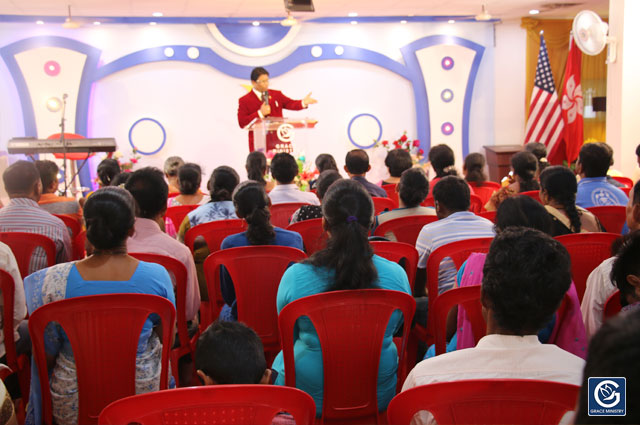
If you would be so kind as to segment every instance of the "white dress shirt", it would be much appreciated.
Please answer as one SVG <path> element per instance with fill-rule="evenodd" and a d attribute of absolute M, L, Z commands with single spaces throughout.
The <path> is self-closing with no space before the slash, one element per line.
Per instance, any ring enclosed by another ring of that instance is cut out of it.
<path fill-rule="evenodd" d="M 301 192 L 297 185 L 292 183 L 293 184 L 278 184 L 270 191 L 268 195 L 271 200 L 272 205 L 283 203 L 298 202 L 314 205 L 320 205 L 320 201 L 314 192 Z"/>
<path fill-rule="evenodd" d="M 585 292 L 581 304 L 581 312 L 585 326 L 586 334 L 588 340 L 593 336 L 602 325 L 603 319 L 604 306 L 606 301 L 617 289 L 616 285 L 611 280 L 610 275 L 615 256 L 605 260 L 591 272 L 587 280 Z"/>

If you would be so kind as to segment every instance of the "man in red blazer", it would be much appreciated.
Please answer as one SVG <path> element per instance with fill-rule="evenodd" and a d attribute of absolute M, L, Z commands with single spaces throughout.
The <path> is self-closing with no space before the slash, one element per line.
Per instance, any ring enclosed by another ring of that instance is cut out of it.
<path fill-rule="evenodd" d="M 251 81 L 253 88 L 250 92 L 240 98 L 238 108 L 238 123 L 241 128 L 245 128 L 254 123 L 257 119 L 261 119 L 267 117 L 282 117 L 282 109 L 295 110 L 305 109 L 308 105 L 317 103 L 317 100 L 311 98 L 311 93 L 301 100 L 292 100 L 279 91 L 275 90 L 269 90 L 269 74 L 267 70 L 262 67 L 257 67 L 252 70 L 251 75 Z M 267 150 L 273 150 L 279 142 L 276 133 L 271 131 L 267 135 Z M 254 138 L 253 131 L 249 131 L 249 148 L 250 152 L 254 151 Z"/>

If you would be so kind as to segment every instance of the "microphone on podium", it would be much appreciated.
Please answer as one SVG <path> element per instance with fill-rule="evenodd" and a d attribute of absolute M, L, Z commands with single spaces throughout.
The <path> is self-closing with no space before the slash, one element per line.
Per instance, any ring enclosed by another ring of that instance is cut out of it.
<path fill-rule="evenodd" d="M 266 91 L 262 93 L 262 100 L 265 105 L 269 105 L 269 95 L 268 91 Z"/>

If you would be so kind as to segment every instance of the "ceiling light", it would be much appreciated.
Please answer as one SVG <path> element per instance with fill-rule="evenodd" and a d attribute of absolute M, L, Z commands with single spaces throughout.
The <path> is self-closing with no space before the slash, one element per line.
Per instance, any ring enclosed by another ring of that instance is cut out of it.
<path fill-rule="evenodd" d="M 41 20 L 39 20 L 35 22 L 37 23 L 35 24 L 39 25 L 43 25 L 45 23 Z"/>
<path fill-rule="evenodd" d="M 260 22 L 256 21 L 254 21 L 253 20 L 252 25 L 256 27 L 260 25 Z"/>
<path fill-rule="evenodd" d="M 478 21 L 488 21 L 492 19 L 492 17 L 488 12 L 485 4 L 482 5 L 482 10 L 480 14 L 476 15 L 475 19 Z"/>
<path fill-rule="evenodd" d="M 148 24 L 153 26 L 157 25 L 157 22 L 148 22 L 150 23 Z"/>
<path fill-rule="evenodd" d="M 93 24 L 93 25 L 97 25 L 96 26 L 101 24 L 102 23 L 98 21 L 94 21 Z"/>
<path fill-rule="evenodd" d="M 280 25 L 287 27 L 291 27 L 296 25 L 297 24 L 297 20 L 293 17 L 289 11 L 287 11 L 287 17 L 281 21 L 280 20 Z"/>
<path fill-rule="evenodd" d="M 357 17 L 358 15 L 358 13 L 356 12 L 349 12 L 348 15 L 348 17 Z"/>
<path fill-rule="evenodd" d="M 451 19 L 449 20 L 448 21 L 449 24 L 454 24 L 455 22 L 455 20 Z"/>
<path fill-rule="evenodd" d="M 403 24 L 407 24 L 407 21 L 405 20 L 401 20 L 400 23 Z"/>
<path fill-rule="evenodd" d="M 358 22 L 354 20 L 354 21 L 349 22 L 353 25 L 359 24 L 358 23 Z"/>
<path fill-rule="evenodd" d="M 533 9 L 529 11 L 530 16 L 531 15 L 535 15 L 540 13 L 540 11 L 536 9 Z"/>
<path fill-rule="evenodd" d="M 163 13 L 161 12 L 153 12 L 152 15 L 154 17 L 162 17 L 163 15 Z"/>
<path fill-rule="evenodd" d="M 62 106 L 62 103 L 60 99 L 56 97 L 52 97 L 46 100 L 46 108 L 51 112 L 56 112 L 60 110 Z"/>

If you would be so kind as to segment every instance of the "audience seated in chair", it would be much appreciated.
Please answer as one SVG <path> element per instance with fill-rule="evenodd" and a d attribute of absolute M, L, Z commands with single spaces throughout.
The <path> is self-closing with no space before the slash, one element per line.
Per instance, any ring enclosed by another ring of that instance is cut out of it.
<path fill-rule="evenodd" d="M 429 191 L 429 181 L 423 169 L 418 167 L 406 169 L 402 174 L 396 189 L 398 194 L 399 208 L 381 213 L 375 217 L 374 226 L 372 230 L 372 234 L 379 225 L 392 219 L 408 216 L 423 215 L 437 215 L 434 207 L 424 207 L 420 205 L 426 197 Z M 391 232 L 384 236 L 392 241 L 396 241 L 395 236 Z"/>
<path fill-rule="evenodd" d="M 200 190 L 202 175 L 201 167 L 197 164 L 193 163 L 187 163 L 178 168 L 178 186 L 180 194 L 174 197 L 168 199 L 168 203 L 167 206 L 192 205 L 201 205 L 205 204 L 209 201 L 209 197 L 204 195 Z M 181 223 L 175 223 L 176 228 Z"/>
<path fill-rule="evenodd" d="M 116 176 L 122 172 L 120 165 L 116 159 L 106 158 L 99 163 L 97 168 L 98 182 L 100 188 L 105 187 L 112 185 L 113 180 Z"/>
<path fill-rule="evenodd" d="M 391 184 L 399 184 L 401 176 L 404 171 L 409 169 L 413 166 L 413 162 L 410 153 L 405 149 L 396 148 L 388 152 L 384 162 L 390 176 L 381 182 L 382 185 Z"/>
<path fill-rule="evenodd" d="M 580 176 L 580 180 L 577 185 L 576 205 L 585 208 L 596 206 L 615 205 L 626 205 L 629 199 L 622 190 L 608 182 L 607 177 L 607 173 L 611 164 L 612 157 L 612 153 L 604 143 L 586 143 L 581 147 L 576 165 L 576 173 Z"/>
<path fill-rule="evenodd" d="M 271 180 L 265 180 L 265 176 L 268 172 L 267 160 L 265 154 L 259 151 L 254 151 L 249 153 L 246 159 L 245 168 L 247 172 L 247 179 L 257 181 L 263 184 L 267 193 L 271 191 L 275 186 L 275 182 Z"/>
<path fill-rule="evenodd" d="M 133 235 L 135 219 L 134 210 L 135 202 L 130 193 L 120 188 L 111 187 L 98 190 L 87 200 L 84 210 L 84 217 L 87 227 L 87 238 L 94 248 L 93 255 L 78 262 L 60 264 L 29 275 L 24 281 L 28 310 L 31 315 L 38 307 L 51 302 L 80 296 L 131 292 L 158 295 L 168 299 L 175 305 L 175 299 L 170 277 L 166 270 L 160 265 L 141 262 L 127 255 L 127 237 Z M 48 354 L 56 358 L 50 382 L 53 406 L 53 416 L 56 423 L 75 423 L 78 412 L 78 390 L 76 380 L 76 369 L 70 344 L 61 328 L 57 327 L 45 334 L 46 343 L 49 350 Z M 141 393 L 159 389 L 161 343 L 152 327 L 158 322 L 151 316 L 145 324 L 138 346 L 136 392 Z M 31 391 L 27 414 L 27 423 L 41 423 L 41 400 L 36 368 L 32 367 Z"/>
<path fill-rule="evenodd" d="M 200 294 L 195 265 L 190 250 L 184 245 L 162 232 L 161 226 L 166 208 L 168 192 L 168 187 L 161 172 L 158 168 L 146 167 L 134 172 L 125 187 L 131 194 L 137 203 L 134 232 L 127 240 L 126 245 L 129 252 L 160 254 L 174 258 L 183 263 L 187 271 L 186 306 L 186 319 L 197 324 L 197 316 L 200 305 Z"/>
<path fill-rule="evenodd" d="M 524 150 L 534 154 L 538 161 L 538 168 L 535 179 L 539 181 L 539 175 L 544 169 L 550 165 L 547 159 L 547 150 L 545 145 L 541 143 L 537 142 L 530 142 L 524 145 Z"/>
<path fill-rule="evenodd" d="M 584 360 L 551 344 L 541 344 L 536 333 L 549 322 L 570 286 L 571 279 L 569 255 L 564 247 L 549 236 L 533 229 L 519 228 L 508 228 L 496 236 L 487 255 L 484 271 L 481 300 L 486 313 L 487 335 L 481 339 L 476 347 L 445 354 L 420 362 L 410 373 L 403 386 L 403 391 L 418 386 L 436 382 L 470 379 L 498 378 L 536 379 L 562 382 L 577 385 L 581 382 Z M 434 423 L 430 413 L 422 412 L 418 418 L 418 424 Z"/>
<path fill-rule="evenodd" d="M 288 303 L 303 297 L 329 291 L 374 288 L 396 290 L 411 294 L 407 276 L 401 266 L 373 254 L 367 238 L 373 215 L 373 203 L 370 196 L 360 183 L 346 179 L 335 182 L 326 193 L 323 202 L 325 225 L 329 238 L 326 249 L 316 252 L 307 260 L 289 267 L 283 276 L 278 289 L 277 304 L 279 313 Z M 297 386 L 314 398 L 318 415 L 322 412 L 323 389 L 322 356 L 318 336 L 310 322 L 300 321 L 299 339 L 295 341 L 296 374 Z M 396 349 L 392 341 L 393 332 L 401 323 L 401 315 L 393 314 L 383 343 L 378 380 L 378 407 L 383 410 L 395 394 L 398 363 Z M 277 371 L 276 384 L 285 385 L 283 356 L 281 351 L 274 361 L 272 368 Z"/>
<path fill-rule="evenodd" d="M 331 154 L 324 153 L 317 156 L 315 160 L 315 165 L 319 175 L 324 171 L 331 170 L 339 172 L 335 159 Z M 317 189 L 317 179 L 309 181 L 309 186 L 311 190 Z"/>
<path fill-rule="evenodd" d="M 293 181 L 298 174 L 298 165 L 294 157 L 287 153 L 278 153 L 272 158 L 270 167 L 272 176 L 277 182 L 276 186 L 270 191 L 268 195 L 273 205 L 283 203 L 301 202 L 313 205 L 320 205 L 320 201 L 314 193 L 308 192 L 302 192 Z"/>
<path fill-rule="evenodd" d="M 538 174 L 538 161 L 535 155 L 525 150 L 517 153 L 512 156 L 510 161 L 512 173 L 508 177 L 508 185 L 494 192 L 489 200 L 485 205 L 485 209 L 489 211 L 493 211 L 497 209 L 502 201 L 508 197 L 517 195 L 519 193 L 536 190 L 540 190 L 540 185 L 537 180 Z"/>
<path fill-rule="evenodd" d="M 361 184 L 372 197 L 387 197 L 386 191 L 373 183 L 369 182 L 366 178 L 366 174 L 371 168 L 368 154 L 363 149 L 354 149 L 346 154 L 344 170 L 348 173 L 349 178 Z"/>
<path fill-rule="evenodd" d="M 326 170 L 320 174 L 317 180 L 316 187 L 317 189 L 316 194 L 320 201 L 321 202 L 328 188 L 336 181 L 342 179 L 342 177 L 336 170 Z M 304 205 L 295 211 L 291 217 L 290 224 L 314 218 L 322 218 L 322 207 L 319 205 Z"/>
<path fill-rule="evenodd" d="M 461 240 L 475 238 L 494 237 L 493 223 L 468 211 L 470 204 L 470 193 L 468 184 L 461 178 L 456 176 L 447 176 L 440 179 L 433 190 L 438 221 L 425 225 L 421 231 L 416 242 L 416 248 L 420 256 L 416 278 L 416 286 L 423 288 L 426 283 L 426 268 L 427 260 L 431 252 L 445 244 Z M 440 265 L 438 291 L 442 292 L 454 286 L 456 271 L 451 261 L 444 260 Z M 419 306 L 417 311 L 422 311 Z"/>
<path fill-rule="evenodd" d="M 67 228 L 61 220 L 37 205 L 42 193 L 42 182 L 36 166 L 32 162 L 24 161 L 17 161 L 5 170 L 3 174 L 4 185 L 10 199 L 9 204 L 0 210 L 0 232 L 24 232 L 41 234 L 54 241 L 56 248 L 56 263 L 62 263 L 72 258 L 71 241 Z M 39 249 L 34 252 L 31 271 L 47 267 L 47 261 L 43 251 Z"/>
<path fill-rule="evenodd" d="M 545 206 L 545 208 L 552 218 L 553 224 L 551 235 L 555 236 L 574 233 L 589 232 L 599 232 L 603 231 L 598 219 L 590 212 L 581 207 L 576 205 L 576 198 L 577 182 L 571 170 L 563 166 L 552 166 L 545 169 L 540 176 L 540 200 Z"/>
<path fill-rule="evenodd" d="M 484 170 L 486 163 L 485 157 L 480 153 L 470 153 L 465 157 L 463 165 L 463 172 L 465 180 L 473 187 L 474 194 L 480 198 L 482 202 L 482 206 L 486 204 L 495 190 L 493 182 L 487 183 L 488 179 Z"/>
<path fill-rule="evenodd" d="M 178 176 L 178 170 L 181 166 L 185 164 L 184 160 L 178 156 L 171 156 L 165 160 L 164 165 L 164 174 L 167 180 L 169 189 L 169 193 L 179 193 Z"/>
<path fill-rule="evenodd" d="M 35 164 L 39 172 L 42 183 L 43 192 L 38 202 L 39 206 L 52 214 L 62 215 L 66 215 L 76 220 L 82 227 L 82 209 L 75 198 L 57 195 L 59 183 L 58 175 L 59 169 L 55 162 L 47 160 L 37 160 Z"/>
<path fill-rule="evenodd" d="M 640 424 L 640 365 L 637 360 L 640 349 L 640 311 L 636 310 L 621 314 L 607 321 L 596 333 L 590 342 L 587 360 L 583 374 L 582 386 L 574 424 Z M 590 416 L 588 398 L 592 396 L 588 381 L 590 377 L 626 377 L 626 406 L 626 414 L 622 416 Z"/>
<path fill-rule="evenodd" d="M 298 233 L 272 226 L 270 222 L 269 199 L 262 184 L 252 181 L 245 181 L 237 186 L 233 194 L 233 201 L 236 208 L 236 215 L 246 221 L 248 225 L 247 231 L 229 236 L 222 241 L 221 249 L 255 245 L 271 245 L 288 246 L 303 250 L 303 242 L 301 237 Z M 232 281 L 226 269 L 221 271 L 221 291 L 226 304 L 219 315 L 222 320 L 237 320 L 236 297 Z M 287 154 L 275 154 L 279 155 L 289 155 Z"/>
<path fill-rule="evenodd" d="M 581 309 L 588 339 L 594 335 L 602 324 L 603 311 L 606 300 L 617 290 L 616 283 L 612 280 L 611 275 L 612 266 L 616 257 L 612 257 L 602 262 L 596 269 L 594 269 L 587 279 L 585 292 L 581 304 Z M 630 234 L 640 230 L 640 183 L 636 183 L 630 194 L 627 206 L 627 216 L 626 223 L 630 230 Z"/>

